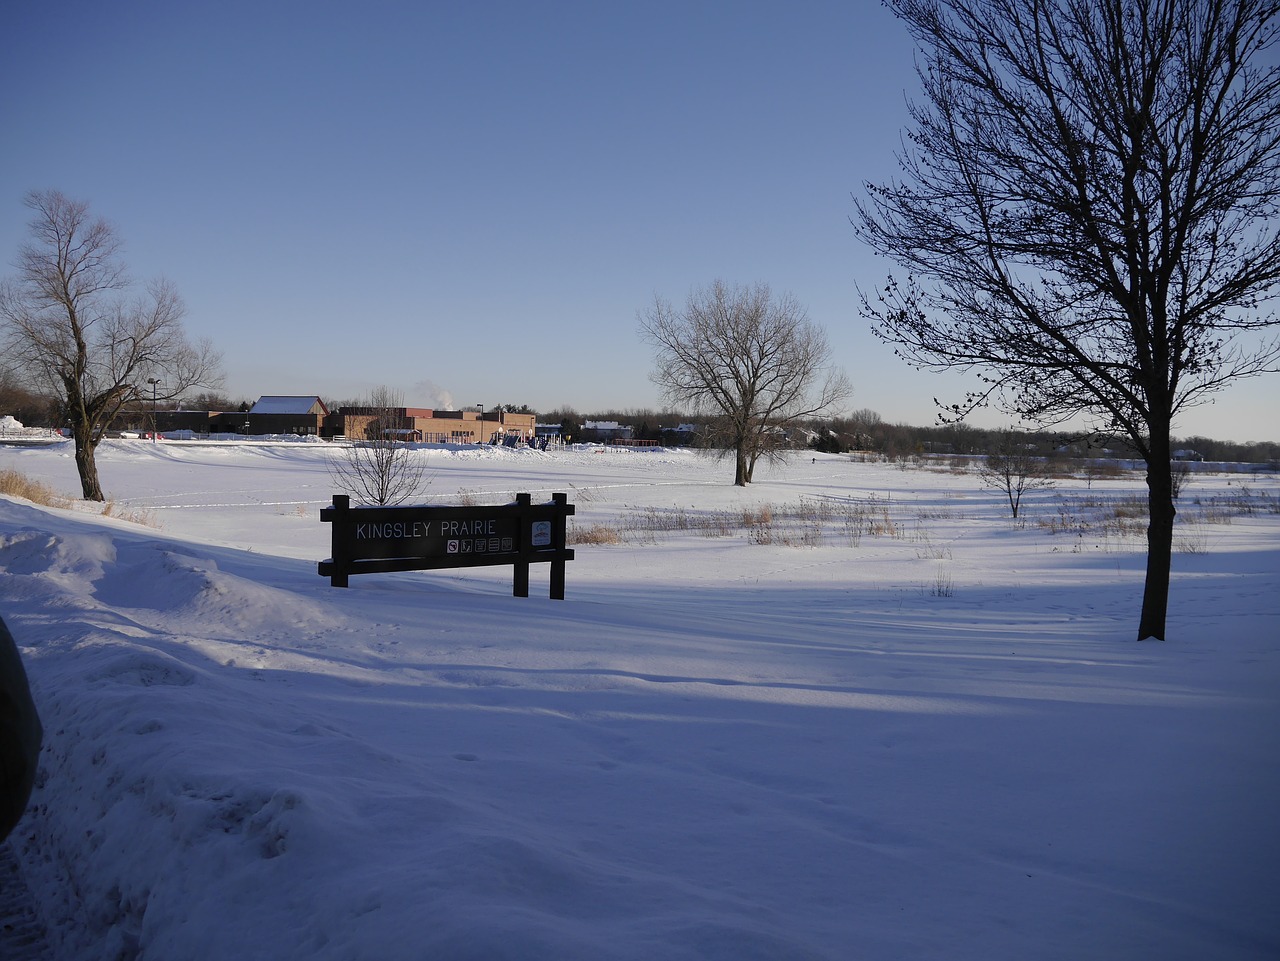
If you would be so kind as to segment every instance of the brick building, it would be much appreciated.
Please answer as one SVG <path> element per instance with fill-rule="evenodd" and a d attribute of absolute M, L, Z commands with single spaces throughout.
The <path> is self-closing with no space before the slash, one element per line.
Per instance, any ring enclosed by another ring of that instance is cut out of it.
<path fill-rule="evenodd" d="M 535 415 L 500 411 L 444 410 L 404 407 L 385 412 L 376 408 L 353 406 L 330 411 L 318 396 L 265 395 L 247 411 L 157 411 L 157 426 L 160 433 L 189 429 L 197 434 L 226 433 L 248 435 L 290 434 L 370 439 L 370 431 L 388 433 L 398 439 L 428 443 L 503 443 L 511 440 L 526 441 L 535 436 Z M 384 412 L 389 425 L 380 427 L 375 423 Z"/>
<path fill-rule="evenodd" d="M 385 412 L 388 426 L 381 428 L 407 440 L 428 443 L 499 443 L 513 437 L 523 441 L 533 437 L 535 432 L 535 415 L 511 413 L 498 410 L 483 412 L 468 410 L 440 410 L 404 407 Z M 323 434 L 330 437 L 346 437 L 352 439 L 371 439 L 368 432 L 380 430 L 375 422 L 384 411 L 366 407 L 344 407 L 325 418 Z"/>

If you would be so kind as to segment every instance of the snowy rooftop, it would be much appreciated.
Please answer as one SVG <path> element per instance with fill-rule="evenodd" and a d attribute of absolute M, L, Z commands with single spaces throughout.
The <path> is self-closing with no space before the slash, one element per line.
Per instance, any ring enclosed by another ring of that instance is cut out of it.
<path fill-rule="evenodd" d="M 249 412 L 255 414 L 310 414 L 316 412 L 315 409 L 318 404 L 321 413 L 327 413 L 322 401 L 318 396 L 299 396 L 277 395 L 277 396 L 261 396 Z"/>

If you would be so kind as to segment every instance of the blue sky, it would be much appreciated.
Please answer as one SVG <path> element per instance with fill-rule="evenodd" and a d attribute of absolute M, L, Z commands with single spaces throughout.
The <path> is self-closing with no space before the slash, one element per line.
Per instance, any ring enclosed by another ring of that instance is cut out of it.
<path fill-rule="evenodd" d="M 926 425 L 934 419 L 933 397 L 959 400 L 969 380 L 910 370 L 872 337 L 857 310 L 857 286 L 874 287 L 892 267 L 860 246 L 848 221 L 863 181 L 889 179 L 915 76 L 907 33 L 879 3 L 518 3 L 148 2 L 40 4 L 19 0 L 0 17 L 0 260 L 7 270 L 26 231 L 25 191 L 51 187 L 88 202 L 120 228 L 134 275 L 173 280 L 187 302 L 190 333 L 211 337 L 224 354 L 227 391 L 235 397 L 298 392 L 350 399 L 386 383 L 420 406 L 510 403 L 592 410 L 661 406 L 648 350 L 637 337 L 637 315 L 659 295 L 676 302 L 716 278 L 790 292 L 828 332 L 835 356 L 856 387 L 849 407 L 876 409 L 885 419 Z M 1235 386 L 1184 419 L 1177 432 L 1241 440 L 1276 440 L 1280 376 Z M 1004 424 L 994 411 L 975 422 Z"/>

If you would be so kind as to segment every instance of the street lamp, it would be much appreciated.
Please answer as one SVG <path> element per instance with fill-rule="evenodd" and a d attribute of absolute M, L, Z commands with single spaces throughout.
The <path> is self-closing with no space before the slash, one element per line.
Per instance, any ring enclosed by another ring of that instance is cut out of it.
<path fill-rule="evenodd" d="M 484 443 L 484 438 L 483 432 L 484 428 L 484 405 L 479 403 L 479 421 L 477 437 L 479 443 Z"/>
<path fill-rule="evenodd" d="M 152 393 L 152 435 L 153 445 L 157 440 L 157 424 L 156 420 L 157 400 L 157 388 L 161 382 L 158 378 L 148 378 L 147 383 L 151 385 Z"/>

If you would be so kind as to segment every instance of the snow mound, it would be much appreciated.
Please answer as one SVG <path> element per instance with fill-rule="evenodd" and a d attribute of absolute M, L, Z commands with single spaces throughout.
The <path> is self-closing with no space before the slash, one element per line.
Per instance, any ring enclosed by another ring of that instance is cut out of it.
<path fill-rule="evenodd" d="M 236 636 L 248 632 L 254 636 L 311 633 L 342 626 L 344 619 L 329 612 L 325 607 L 287 591 L 220 570 L 215 559 L 186 553 L 158 543 L 143 543 L 124 550 L 118 562 L 104 571 L 96 586 L 95 596 L 104 605 L 120 608 L 145 609 L 198 622 L 202 634 Z"/>
<path fill-rule="evenodd" d="M 96 580 L 115 559 L 115 544 L 109 535 L 96 533 L 68 534 L 54 534 L 30 528 L 26 528 L 15 532 L 0 535 L 0 572 L 12 575 L 41 576 L 63 580 L 69 584 Z"/>

